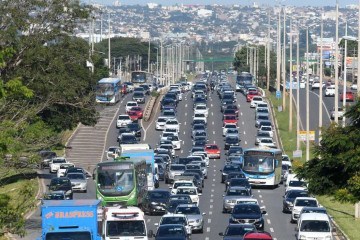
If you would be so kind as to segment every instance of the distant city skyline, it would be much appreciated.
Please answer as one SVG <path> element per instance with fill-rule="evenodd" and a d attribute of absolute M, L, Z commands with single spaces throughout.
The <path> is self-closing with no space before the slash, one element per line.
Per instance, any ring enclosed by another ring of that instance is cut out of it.
<path fill-rule="evenodd" d="M 335 6 L 337 0 L 300 0 L 302 1 L 296 0 L 279 0 L 275 1 L 271 0 L 224 0 L 220 1 L 212 0 L 119 0 L 121 5 L 137 5 L 135 4 L 145 5 L 148 3 L 156 3 L 164 5 L 172 5 L 179 4 L 192 5 L 190 4 L 197 5 L 208 5 L 217 4 L 228 5 L 232 4 L 247 5 L 251 5 L 254 3 L 261 5 L 265 4 L 266 5 L 275 5 L 281 3 L 286 5 L 299 6 Z M 86 3 L 92 2 L 93 3 L 97 3 L 105 5 L 113 5 L 116 0 L 82 0 Z M 353 4 L 357 5 L 359 2 L 356 0 L 339 0 L 339 4 L 342 8 L 347 5 Z"/>

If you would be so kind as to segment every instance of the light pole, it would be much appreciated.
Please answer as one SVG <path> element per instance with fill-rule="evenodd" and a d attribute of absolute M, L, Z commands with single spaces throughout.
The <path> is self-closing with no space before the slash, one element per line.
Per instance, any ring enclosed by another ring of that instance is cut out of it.
<path fill-rule="evenodd" d="M 299 56 L 299 35 L 300 35 L 298 31 L 297 40 L 297 51 L 296 55 L 297 61 L 296 59 L 297 69 L 297 91 L 296 102 L 297 120 L 297 150 L 300 150 L 300 140 L 299 136 L 300 126 L 300 106 L 299 102 L 300 86 L 300 74 L 299 67 L 300 69 Z"/>
<path fill-rule="evenodd" d="M 158 83 L 159 81 L 159 61 L 158 60 L 159 56 L 158 53 L 159 53 L 158 49 L 159 51 L 158 47 L 155 47 L 156 51 L 157 51 L 156 60 L 156 78 Z"/>
<path fill-rule="evenodd" d="M 293 96 L 293 84 L 292 63 L 292 42 L 293 38 L 292 37 L 292 22 L 290 18 L 290 63 L 289 78 L 290 76 L 289 83 L 290 96 L 289 107 L 289 130 L 291 133 L 293 126 L 292 128 L 293 122 L 292 123 L 293 114 L 293 104 L 292 100 Z"/>
<path fill-rule="evenodd" d="M 309 161 L 310 157 L 310 145 L 309 124 L 310 126 L 309 117 L 310 112 L 309 109 L 309 92 L 310 88 L 309 83 L 309 51 L 308 32 L 309 32 L 307 27 L 306 34 L 306 74 L 307 72 L 306 81 L 306 161 Z"/>
<path fill-rule="evenodd" d="M 337 124 L 338 122 L 338 103 L 339 97 L 338 92 L 339 94 L 338 83 L 338 75 L 339 61 L 338 56 L 339 58 L 339 50 L 338 45 L 339 43 L 338 28 L 339 21 L 338 20 L 339 16 L 338 15 L 339 7 L 338 0 L 336 2 L 336 30 L 335 49 L 335 90 L 335 100 L 334 98 L 335 104 L 334 103 L 335 109 L 335 114 L 334 119 Z"/>
<path fill-rule="evenodd" d="M 283 35 L 283 55 L 282 60 L 283 64 L 282 66 L 283 88 L 283 94 L 282 99 L 283 97 L 282 108 L 284 112 L 286 108 L 286 9 L 284 6 L 283 21 L 284 26 Z"/>
<path fill-rule="evenodd" d="M 320 72 L 319 76 L 320 78 L 319 101 L 319 144 L 320 146 L 321 138 L 322 118 L 322 112 L 323 96 L 322 94 L 323 90 L 322 86 L 323 82 L 323 12 L 321 18 L 321 22 L 320 45 Z"/>

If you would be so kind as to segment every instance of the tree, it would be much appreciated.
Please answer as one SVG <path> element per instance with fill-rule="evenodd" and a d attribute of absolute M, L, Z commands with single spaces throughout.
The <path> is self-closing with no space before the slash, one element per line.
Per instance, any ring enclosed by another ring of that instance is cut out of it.
<path fill-rule="evenodd" d="M 334 123 L 322 131 L 322 139 L 319 145 L 314 147 L 314 153 L 316 157 L 307 162 L 296 170 L 297 174 L 302 178 L 306 178 L 309 183 L 309 191 L 316 194 L 333 196 L 337 200 L 355 203 L 360 201 L 360 102 L 358 101 L 346 111 L 345 116 L 350 119 L 351 123 L 344 128 Z"/>

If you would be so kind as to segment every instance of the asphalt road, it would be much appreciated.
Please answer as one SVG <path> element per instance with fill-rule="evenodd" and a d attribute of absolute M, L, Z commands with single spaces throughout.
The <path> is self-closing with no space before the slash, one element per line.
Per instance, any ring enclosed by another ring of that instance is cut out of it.
<path fill-rule="evenodd" d="M 214 239 L 221 239 L 218 234 L 226 229 L 230 214 L 222 214 L 222 196 L 224 193 L 224 184 L 220 183 L 221 174 L 220 170 L 224 165 L 224 157 L 223 153 L 221 159 L 211 160 L 208 172 L 208 179 L 205 180 L 205 186 L 200 201 L 200 210 L 205 213 L 204 220 L 204 234 L 193 234 L 191 238 L 195 240 Z M 282 197 L 284 193 L 284 188 L 281 184 L 277 189 L 253 189 L 254 197 L 258 199 L 261 206 L 265 206 L 268 213 L 265 217 L 265 230 L 271 233 L 275 240 L 286 240 L 295 239 L 295 225 L 290 223 L 290 215 L 282 213 Z M 188 91 L 184 96 L 178 107 L 178 119 L 181 123 L 180 130 L 180 138 L 182 142 L 181 150 L 176 151 L 178 156 L 187 156 L 192 145 L 192 141 L 190 135 L 193 111 L 192 106 L 192 100 Z M 241 93 L 237 93 L 237 103 L 240 109 L 239 124 L 241 136 L 241 146 L 245 148 L 254 147 L 256 129 L 254 125 L 254 109 L 250 108 L 244 97 Z M 209 108 L 208 125 L 208 129 L 209 143 L 217 143 L 222 149 L 224 145 L 224 140 L 222 136 L 222 115 L 220 111 L 220 100 L 215 92 L 209 96 L 208 103 Z M 144 130 L 142 137 L 142 142 L 148 143 L 154 148 L 160 138 L 161 132 L 155 130 L 155 122 L 159 113 L 159 107 L 157 104 L 150 122 L 140 122 L 143 126 Z M 34 239 L 41 235 L 41 222 L 39 209 L 27 220 L 27 231 L 28 235 L 22 239 Z M 102 128 L 106 129 L 104 137 L 105 142 L 98 142 L 105 149 L 109 146 L 117 146 L 117 130 L 115 126 L 115 118 L 109 124 L 108 128 L 102 125 Z M 95 164 L 100 161 L 99 157 L 90 155 L 88 158 L 79 158 L 76 165 L 89 169 Z M 95 188 L 93 180 L 88 180 L 88 193 L 75 193 L 74 199 L 85 198 L 95 198 Z M 147 216 L 147 228 L 152 230 L 156 230 L 155 223 L 159 222 L 161 216 Z M 83 140 L 85 145 L 88 144 L 89 153 L 92 148 L 92 144 L 97 141 L 96 136 Z M 54 174 L 50 175 L 46 169 L 40 177 L 44 179 L 45 186 L 51 177 L 55 176 Z M 116 106 L 120 110 L 116 113 L 121 113 L 125 111 L 125 104 L 129 97 L 128 95 L 125 100 Z M 160 188 L 169 189 L 170 186 L 161 181 Z M 74 147 L 71 151 L 75 152 L 81 150 Z M 314 104 L 310 104 L 315 107 L 319 105 Z M 234 78 L 230 78 L 233 84 Z M 304 90 L 299 94 L 305 94 Z M 305 102 L 301 100 L 303 107 Z M 309 94 L 314 96 L 316 100 L 315 94 Z M 76 134 L 73 139 L 77 138 Z"/>

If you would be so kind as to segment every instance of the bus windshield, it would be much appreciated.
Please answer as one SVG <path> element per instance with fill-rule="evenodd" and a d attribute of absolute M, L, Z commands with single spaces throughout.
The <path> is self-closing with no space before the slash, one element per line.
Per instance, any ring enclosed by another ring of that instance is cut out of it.
<path fill-rule="evenodd" d="M 51 232 L 46 234 L 45 240 L 55 240 L 64 239 L 81 240 L 91 240 L 92 238 L 90 232 L 77 232 L 71 231 L 73 232 Z"/>
<path fill-rule="evenodd" d="M 146 81 L 146 73 L 144 72 L 132 72 L 131 77 L 133 83 L 145 83 Z"/>
<path fill-rule="evenodd" d="M 99 95 L 113 95 L 114 93 L 114 87 L 112 83 L 98 83 L 96 90 L 98 96 Z"/>
<path fill-rule="evenodd" d="M 102 169 L 98 169 L 98 186 L 101 193 L 105 195 L 123 196 L 127 195 L 133 190 L 134 186 L 134 173 L 133 169 L 120 170 L 116 169 L 106 169 L 106 171 L 103 167 Z"/>
<path fill-rule="evenodd" d="M 127 221 L 107 221 L 106 228 L 107 226 L 106 234 L 107 232 L 107 236 L 113 237 L 122 236 L 146 236 L 145 224 L 143 220 L 131 220 Z"/>
<path fill-rule="evenodd" d="M 251 156 L 244 156 L 244 160 L 243 170 L 248 172 L 255 173 L 271 173 L 273 172 L 275 168 L 274 163 L 274 159 L 273 157 L 255 156 Z"/>

